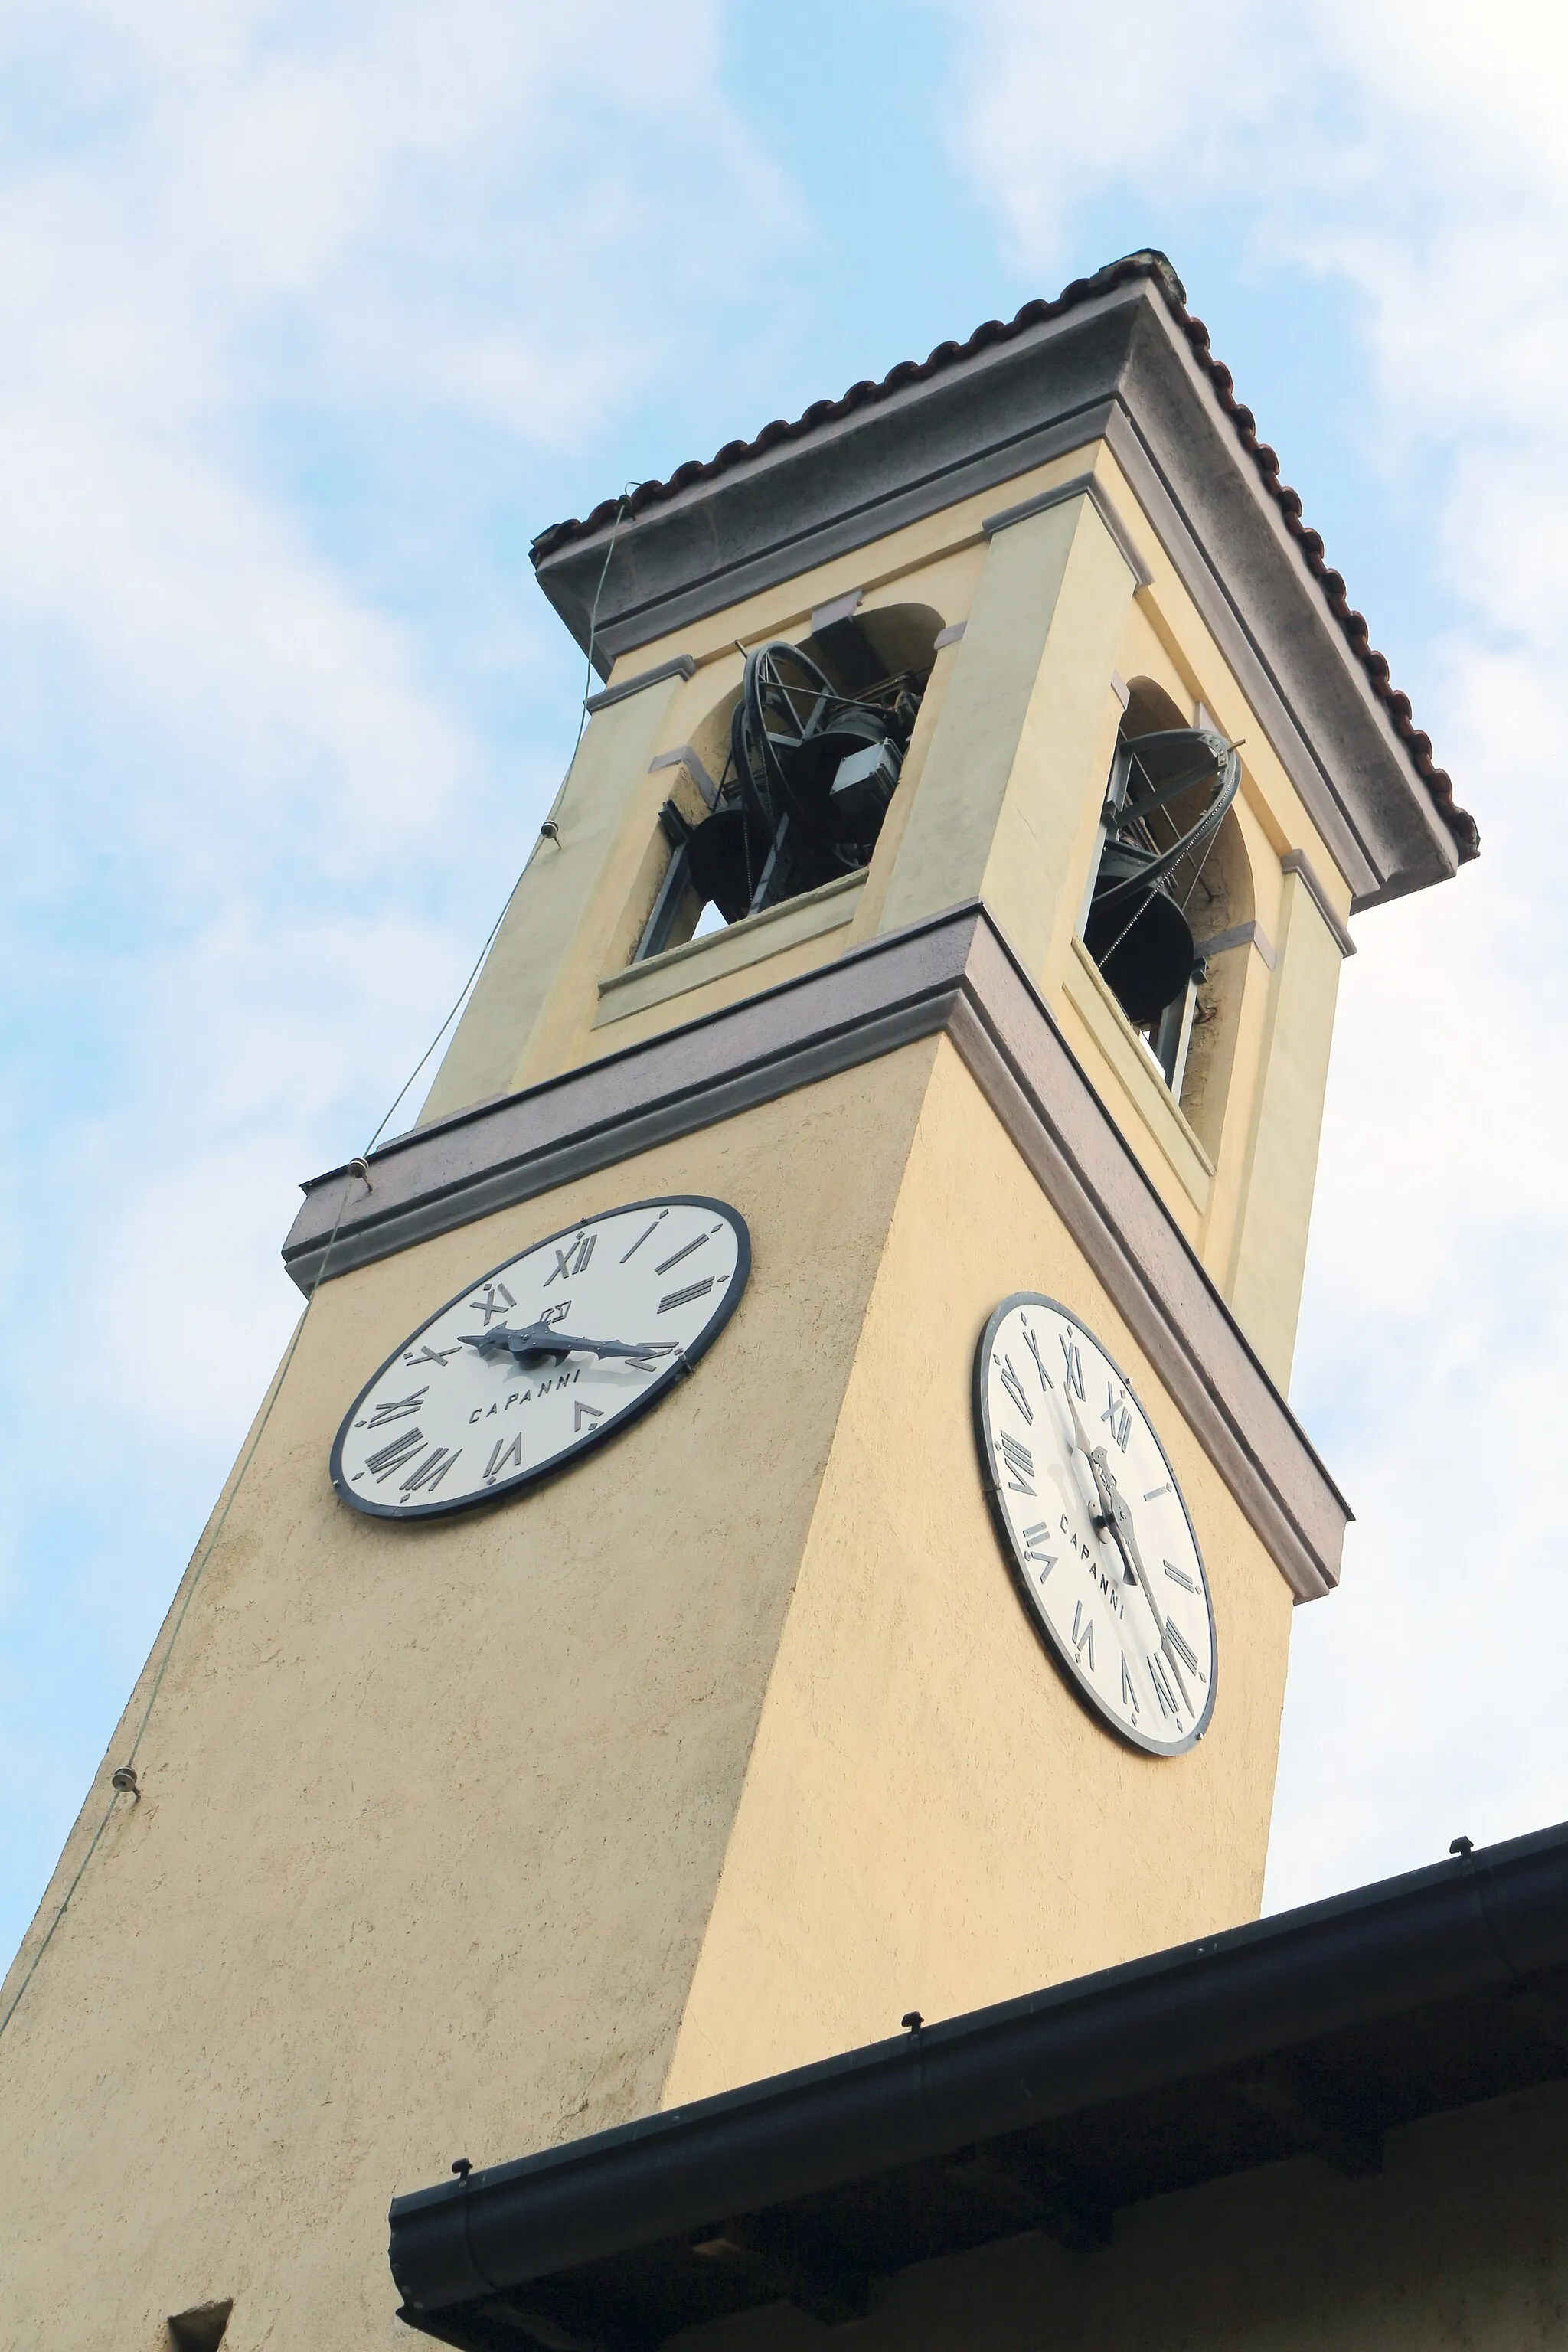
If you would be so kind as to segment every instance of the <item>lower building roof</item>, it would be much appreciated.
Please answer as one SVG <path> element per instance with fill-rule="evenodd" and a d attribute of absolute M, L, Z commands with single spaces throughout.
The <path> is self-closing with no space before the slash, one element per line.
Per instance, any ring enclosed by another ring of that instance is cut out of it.
<path fill-rule="evenodd" d="M 687 2328 L 784 2300 L 829 2322 L 861 2313 L 874 2281 L 1032 2229 L 1080 2247 L 1104 2242 L 1117 2210 L 1146 2199 L 1310 2152 L 1350 2174 L 1376 2170 L 1389 2130 L 1568 2075 L 1568 1823 L 1436 1865 L 889 2040 L 828 2061 L 399 2198 L 392 2203 L 390 2259 L 405 2323 L 470 2352 L 651 2347 Z"/>

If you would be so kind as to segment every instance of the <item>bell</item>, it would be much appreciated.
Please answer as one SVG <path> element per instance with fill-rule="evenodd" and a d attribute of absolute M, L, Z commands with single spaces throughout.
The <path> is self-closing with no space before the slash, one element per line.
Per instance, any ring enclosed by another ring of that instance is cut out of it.
<path fill-rule="evenodd" d="M 1133 1027 L 1148 1028 L 1185 989 L 1196 958 L 1195 941 L 1184 913 L 1162 889 L 1133 886 L 1095 895 L 1084 929 L 1084 942 Z"/>
<path fill-rule="evenodd" d="M 692 885 L 704 902 L 710 900 L 730 923 L 740 919 L 749 912 L 751 900 L 766 859 L 767 845 L 759 845 L 754 830 L 748 844 L 746 814 L 739 803 L 720 806 L 695 826 L 688 842 L 689 869 Z"/>

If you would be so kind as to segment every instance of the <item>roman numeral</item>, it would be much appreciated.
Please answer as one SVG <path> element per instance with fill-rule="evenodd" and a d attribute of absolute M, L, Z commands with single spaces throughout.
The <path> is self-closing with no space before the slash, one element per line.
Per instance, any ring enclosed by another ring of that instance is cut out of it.
<path fill-rule="evenodd" d="M 555 1265 L 542 1286 L 547 1287 L 555 1281 L 584 1271 L 593 1255 L 597 1237 L 595 1232 L 583 1233 L 563 1249 L 557 1245 L 554 1250 Z"/>
<path fill-rule="evenodd" d="M 663 1261 L 656 1264 L 655 1272 L 661 1276 L 684 1259 L 704 1245 L 710 1237 L 708 1234 L 703 1233 Z"/>
<path fill-rule="evenodd" d="M 1131 1429 L 1131 1415 L 1125 1408 L 1125 1391 L 1119 1396 L 1111 1383 L 1108 1383 L 1108 1409 L 1100 1417 L 1102 1423 L 1108 1425 L 1120 1449 L 1125 1452 Z"/>
<path fill-rule="evenodd" d="M 483 1313 L 485 1329 L 495 1317 L 502 1316 L 516 1303 L 514 1297 L 503 1284 L 494 1282 L 484 1285 L 483 1297 L 471 1299 L 468 1303 L 470 1309 Z"/>
<path fill-rule="evenodd" d="M 1026 1400 L 1021 1381 L 1009 1358 L 997 1359 L 994 1356 L 994 1363 L 1000 1361 L 999 1376 L 1003 1385 L 1027 1425 L 1032 1425 L 1033 1416 L 1032 1408 Z"/>
<path fill-rule="evenodd" d="M 1172 1687 L 1164 1662 L 1157 1656 L 1149 1654 L 1146 1661 L 1163 1717 L 1175 1718 L 1179 1716 L 1180 1705 L 1176 1693 Z"/>
<path fill-rule="evenodd" d="M 1144 1494 L 1142 1498 L 1145 1502 L 1152 1501 L 1172 1492 L 1171 1483 L 1169 1481 Z"/>
<path fill-rule="evenodd" d="M 1050 1391 L 1055 1384 L 1046 1370 L 1037 1338 L 1035 1332 L 1026 1324 L 1022 1327 L 1024 1339 L 1034 1359 L 1043 1391 Z"/>
<path fill-rule="evenodd" d="M 484 1475 L 486 1484 L 492 1484 L 502 1469 L 513 1465 L 521 1470 L 522 1465 L 521 1432 L 508 1444 L 506 1441 L 497 1439 Z"/>
<path fill-rule="evenodd" d="M 406 1400 L 390 1400 L 377 1402 L 366 1425 L 373 1430 L 396 1420 L 418 1412 L 428 1391 L 428 1385 Z"/>
<path fill-rule="evenodd" d="M 668 1213 L 668 1210 L 660 1210 L 656 1217 L 643 1231 L 624 1255 L 620 1262 L 623 1265 L 629 1261 L 630 1256 L 636 1253 L 657 1229 L 658 1225 Z"/>
<path fill-rule="evenodd" d="M 405 1354 L 404 1362 L 412 1368 L 423 1362 L 430 1362 L 443 1367 L 451 1357 L 461 1352 L 460 1346 L 446 1350 L 434 1350 L 426 1344 L 421 1348 L 417 1355 L 412 1353 Z"/>
<path fill-rule="evenodd" d="M 1064 1354 L 1066 1381 L 1068 1387 L 1081 1402 L 1087 1402 L 1079 1351 L 1077 1342 L 1062 1333 L 1058 1333 L 1058 1339 Z"/>
<path fill-rule="evenodd" d="M 366 1466 L 380 1483 L 410 1460 L 427 1442 L 418 1428 L 405 1432 L 383 1448 L 366 1457 Z"/>
<path fill-rule="evenodd" d="M 1081 1601 L 1076 1602 L 1072 1634 L 1071 1638 L 1075 1654 L 1080 1661 L 1086 1658 L 1090 1672 L 1094 1667 L 1093 1617 L 1084 1615 Z"/>
<path fill-rule="evenodd" d="M 1199 1589 L 1194 1580 L 1181 1569 L 1167 1559 L 1162 1563 L 1167 1578 L 1190 1593 L 1196 1593 Z"/>
<path fill-rule="evenodd" d="M 1125 1654 L 1121 1661 L 1121 1696 L 1124 1703 L 1130 1705 L 1135 1716 L 1140 1706 L 1141 1701 L 1131 1677 Z"/>
<path fill-rule="evenodd" d="M 603 1409 L 595 1408 L 578 1399 L 574 1403 L 574 1435 L 581 1432 L 585 1417 L 590 1425 L 603 1416 Z"/>
<path fill-rule="evenodd" d="M 717 1276 L 711 1276 L 680 1290 L 660 1298 L 657 1312 L 662 1315 L 704 1296 L 712 1288 Z"/>
<path fill-rule="evenodd" d="M 1007 1433 L 1001 1433 L 996 1439 L 996 1445 L 1003 1457 L 1005 1467 L 1013 1475 L 1008 1482 L 1011 1491 L 1032 1495 L 1037 1491 L 1031 1482 L 1035 1475 L 1032 1452 Z"/>
<path fill-rule="evenodd" d="M 416 1464 L 402 1482 L 400 1491 L 406 1494 L 426 1486 L 433 1493 L 454 1465 L 461 1452 L 461 1448 L 449 1452 L 445 1446 L 437 1445 L 422 1462 Z"/>
<path fill-rule="evenodd" d="M 1172 1619 L 1168 1614 L 1164 1626 L 1165 1643 L 1190 1672 L 1196 1673 L 1199 1660 Z"/>
<path fill-rule="evenodd" d="M 1021 1538 L 1026 1548 L 1026 1557 L 1040 1564 L 1041 1572 L 1037 1580 L 1043 1585 L 1056 1563 L 1057 1557 L 1033 1548 L 1049 1533 L 1048 1522 L 1040 1522 L 1032 1528 L 1022 1530 Z"/>

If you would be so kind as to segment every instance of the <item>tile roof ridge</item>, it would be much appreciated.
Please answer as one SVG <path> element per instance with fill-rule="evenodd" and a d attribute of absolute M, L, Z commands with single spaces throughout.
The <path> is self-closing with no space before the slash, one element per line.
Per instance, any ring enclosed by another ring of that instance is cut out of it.
<path fill-rule="evenodd" d="M 1474 817 L 1456 802 L 1450 775 L 1435 762 L 1430 737 L 1415 724 L 1409 698 L 1392 684 L 1387 658 L 1371 646 L 1369 624 L 1349 603 L 1344 577 L 1326 562 L 1322 536 L 1303 521 L 1300 495 L 1280 479 L 1279 459 L 1270 446 L 1258 438 L 1254 412 L 1236 399 L 1232 373 L 1212 352 L 1208 330 L 1187 308 L 1186 289 L 1167 256 L 1157 248 L 1142 248 L 1069 283 L 1057 297 L 1028 300 L 1010 320 L 986 320 L 963 342 L 949 341 L 937 345 L 923 362 L 901 361 L 879 382 L 860 380 L 837 400 L 818 399 L 792 422 L 775 418 L 751 440 L 728 442 L 709 461 L 688 460 L 666 480 L 645 480 L 621 499 L 604 500 L 585 517 L 568 519 L 547 528 L 531 544 L 535 566 L 573 541 L 589 536 L 623 512 L 632 518 L 685 489 L 913 385 L 1140 278 L 1156 286 L 1297 545 L 1328 606 L 1387 713 L 1464 864 L 1479 854 L 1479 832 Z"/>

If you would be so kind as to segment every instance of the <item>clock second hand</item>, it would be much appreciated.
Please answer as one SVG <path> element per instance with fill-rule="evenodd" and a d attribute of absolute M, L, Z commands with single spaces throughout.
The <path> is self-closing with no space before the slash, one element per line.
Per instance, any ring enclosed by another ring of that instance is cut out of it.
<path fill-rule="evenodd" d="M 1153 1621 L 1155 1641 L 1173 1675 L 1188 1712 L 1195 1717 L 1197 1710 L 1194 1707 L 1180 1665 L 1173 1655 L 1142 1559 L 1130 1510 L 1117 1485 L 1103 1447 L 1091 1447 L 1069 1386 L 1066 1393 L 1076 1444 L 1087 1459 L 1101 1507 L 1100 1520 L 1124 1562 L 1125 1581 L 1138 1585 Z"/>

